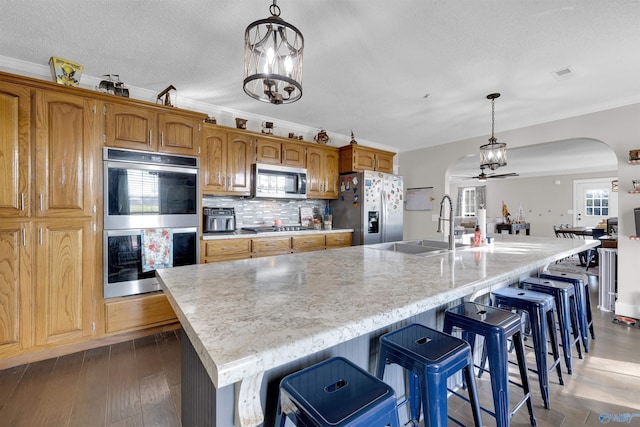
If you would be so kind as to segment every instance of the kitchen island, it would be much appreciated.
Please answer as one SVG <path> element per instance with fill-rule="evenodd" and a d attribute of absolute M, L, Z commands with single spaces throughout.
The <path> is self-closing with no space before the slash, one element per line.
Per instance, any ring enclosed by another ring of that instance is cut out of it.
<path fill-rule="evenodd" d="M 556 261 L 599 245 L 598 241 L 507 235 L 495 235 L 494 244 L 476 248 L 467 248 L 453 252 L 412 255 L 366 246 L 358 246 L 317 252 L 180 267 L 157 271 L 160 282 L 183 328 L 182 425 L 258 426 L 273 419 L 279 379 L 285 375 L 329 356 L 346 354 L 370 370 L 372 364 L 369 342 L 374 348 L 378 336 L 400 323 L 409 321 L 420 315 L 462 300 L 472 300 L 497 288 L 507 286 L 541 271 Z"/>

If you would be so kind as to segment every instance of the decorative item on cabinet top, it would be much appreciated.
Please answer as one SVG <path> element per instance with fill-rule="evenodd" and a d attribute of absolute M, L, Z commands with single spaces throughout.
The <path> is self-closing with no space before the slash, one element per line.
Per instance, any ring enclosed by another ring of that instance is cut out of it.
<path fill-rule="evenodd" d="M 246 129 L 246 125 L 247 119 L 239 118 L 237 118 L 235 119 L 236 123 L 236 127 L 239 129 Z"/>
<path fill-rule="evenodd" d="M 172 107 L 176 107 L 177 97 L 177 89 L 172 85 L 170 85 L 157 95 L 156 103 Z"/>
<path fill-rule="evenodd" d="M 123 97 L 129 98 L 129 89 L 125 88 L 123 83 L 120 79 L 119 75 L 115 74 L 108 74 L 102 76 L 108 78 L 101 81 L 97 88 L 98 91 Z M 114 77 L 117 79 L 114 81 Z"/>
<path fill-rule="evenodd" d="M 314 138 L 314 142 L 315 141 L 320 144 L 328 144 L 330 141 L 330 139 L 326 131 L 327 130 L 321 129 Z"/>
<path fill-rule="evenodd" d="M 75 87 L 79 86 L 79 83 L 83 69 L 83 65 L 58 57 L 51 57 L 49 63 L 51 68 L 52 76 L 55 82 L 63 85 Z"/>
<path fill-rule="evenodd" d="M 632 161 L 636 161 L 640 160 L 640 149 L 629 150 L 629 160 Z"/>

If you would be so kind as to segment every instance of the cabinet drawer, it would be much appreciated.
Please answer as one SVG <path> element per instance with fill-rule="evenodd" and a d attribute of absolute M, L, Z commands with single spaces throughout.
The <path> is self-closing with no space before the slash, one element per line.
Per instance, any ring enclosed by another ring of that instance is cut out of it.
<path fill-rule="evenodd" d="M 257 256 L 289 253 L 291 248 L 291 239 L 288 237 L 280 237 L 276 238 L 260 238 L 251 240 L 251 248 L 252 256 Z"/>
<path fill-rule="evenodd" d="M 105 302 L 106 333 L 118 332 L 126 330 L 140 329 L 165 323 L 170 323 L 177 320 L 175 314 L 170 305 L 166 297 L 163 293 L 159 293 L 153 295 L 137 297 L 110 302 Z"/>
<path fill-rule="evenodd" d="M 292 248 L 294 252 L 310 251 L 317 250 L 323 250 L 325 245 L 325 235 L 308 235 L 304 236 L 296 236 L 292 237 Z"/>
<path fill-rule="evenodd" d="M 326 235 L 326 243 L 327 249 L 334 247 L 346 247 L 352 245 L 352 233 L 346 232 L 348 233 L 334 233 Z"/>
<path fill-rule="evenodd" d="M 232 255 L 239 255 L 244 254 L 249 256 L 251 245 L 251 239 L 224 239 L 226 240 L 204 241 L 204 258 Z"/>

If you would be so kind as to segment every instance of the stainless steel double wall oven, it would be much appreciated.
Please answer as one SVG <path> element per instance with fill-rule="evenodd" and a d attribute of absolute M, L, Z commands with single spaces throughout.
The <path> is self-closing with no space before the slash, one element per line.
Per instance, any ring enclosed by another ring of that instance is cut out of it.
<path fill-rule="evenodd" d="M 199 158 L 110 148 L 105 148 L 103 153 L 104 167 L 104 297 L 109 298 L 151 292 L 160 290 L 154 270 L 148 270 L 143 264 L 144 240 L 145 231 L 160 229 L 171 237 L 170 253 L 172 266 L 195 264 L 199 259 L 198 228 L 200 214 L 198 197 L 199 191 Z"/>

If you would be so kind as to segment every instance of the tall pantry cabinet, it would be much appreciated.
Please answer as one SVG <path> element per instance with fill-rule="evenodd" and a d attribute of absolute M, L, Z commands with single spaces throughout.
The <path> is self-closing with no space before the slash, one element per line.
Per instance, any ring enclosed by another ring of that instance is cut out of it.
<path fill-rule="evenodd" d="M 96 282 L 96 269 L 94 263 L 96 251 L 96 163 L 99 150 L 98 101 L 60 91 L 32 87 L 10 82 L 0 82 L 0 237 L 0 357 L 9 357 L 35 346 L 45 348 L 78 341 L 92 334 L 93 308 L 92 300 Z"/>

